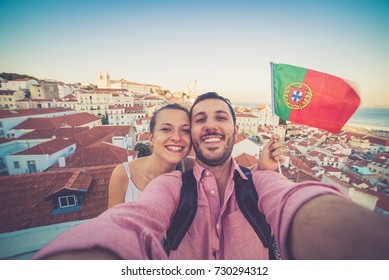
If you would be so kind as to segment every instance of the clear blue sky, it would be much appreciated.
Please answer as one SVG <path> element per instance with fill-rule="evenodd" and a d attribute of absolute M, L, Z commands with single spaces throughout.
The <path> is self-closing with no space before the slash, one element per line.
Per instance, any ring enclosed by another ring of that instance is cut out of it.
<path fill-rule="evenodd" d="M 41 79 L 55 79 L 68 83 L 97 83 L 98 73 L 108 70 L 112 79 L 124 79 L 135 82 L 156 84 L 173 91 L 187 91 L 188 80 L 197 80 L 197 93 L 216 91 L 235 102 L 270 103 L 270 62 L 291 64 L 332 74 L 358 83 L 364 105 L 389 105 L 389 1 L 378 0 L 344 1 L 340 0 L 314 1 L 152 1 L 40 1 L 0 0 L 0 72 L 11 72 L 31 75 Z"/>

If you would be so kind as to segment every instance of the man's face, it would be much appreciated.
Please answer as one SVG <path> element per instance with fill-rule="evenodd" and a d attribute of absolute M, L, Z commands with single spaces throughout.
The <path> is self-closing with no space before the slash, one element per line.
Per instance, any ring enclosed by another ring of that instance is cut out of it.
<path fill-rule="evenodd" d="M 228 106 L 224 101 L 217 99 L 206 99 L 196 104 L 192 111 L 191 128 L 191 134 L 193 147 L 196 153 L 197 158 L 206 165 L 211 166 L 217 166 L 223 164 L 230 158 L 235 140 L 235 136 L 237 132 L 237 127 L 234 125 L 232 116 Z"/>

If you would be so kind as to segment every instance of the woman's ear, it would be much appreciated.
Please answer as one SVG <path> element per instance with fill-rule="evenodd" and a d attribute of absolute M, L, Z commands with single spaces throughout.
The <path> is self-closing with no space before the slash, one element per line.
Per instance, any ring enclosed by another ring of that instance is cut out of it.
<path fill-rule="evenodd" d="M 148 138 L 149 142 L 149 146 L 152 147 L 153 147 L 153 135 L 150 131 Z"/>

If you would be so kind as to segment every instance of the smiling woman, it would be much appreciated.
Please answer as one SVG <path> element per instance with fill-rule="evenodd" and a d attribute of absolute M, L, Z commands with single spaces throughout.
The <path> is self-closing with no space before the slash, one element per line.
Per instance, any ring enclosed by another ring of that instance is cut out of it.
<path fill-rule="evenodd" d="M 153 114 L 150 123 L 150 133 L 149 140 L 152 151 L 151 155 L 118 165 L 114 170 L 110 179 L 109 188 L 108 208 L 112 207 L 117 204 L 134 200 L 144 189 L 151 180 L 160 175 L 175 170 L 177 165 L 181 164 L 183 170 L 185 166 L 194 164 L 188 160 L 184 165 L 184 160 L 190 151 L 191 146 L 189 112 L 186 108 L 178 104 L 169 104 L 162 107 Z"/>

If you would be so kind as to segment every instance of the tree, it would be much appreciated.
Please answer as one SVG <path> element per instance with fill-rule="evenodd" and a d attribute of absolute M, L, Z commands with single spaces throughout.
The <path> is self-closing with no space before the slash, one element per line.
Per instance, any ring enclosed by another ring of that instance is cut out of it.
<path fill-rule="evenodd" d="M 134 150 L 137 151 L 138 151 L 138 158 L 144 157 L 150 155 L 151 153 L 149 146 L 143 143 L 139 142 L 135 145 Z"/>

